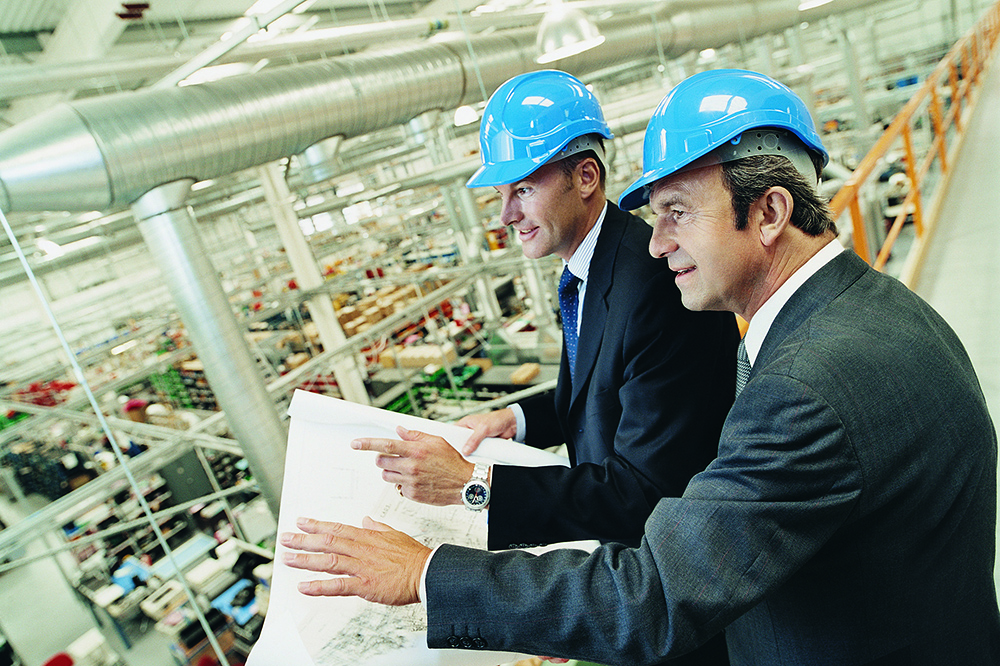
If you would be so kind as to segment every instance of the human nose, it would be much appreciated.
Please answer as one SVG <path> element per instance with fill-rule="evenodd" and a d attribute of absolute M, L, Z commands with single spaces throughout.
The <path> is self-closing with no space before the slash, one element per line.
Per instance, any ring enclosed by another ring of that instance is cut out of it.
<path fill-rule="evenodd" d="M 521 209 L 517 202 L 516 197 L 503 197 L 502 200 L 501 214 L 500 219 L 502 224 L 507 225 L 513 224 L 523 217 Z"/>
<path fill-rule="evenodd" d="M 668 228 L 668 223 L 659 218 L 654 226 L 649 246 L 649 253 L 655 258 L 663 258 L 677 250 L 679 246 L 674 239 Z"/>

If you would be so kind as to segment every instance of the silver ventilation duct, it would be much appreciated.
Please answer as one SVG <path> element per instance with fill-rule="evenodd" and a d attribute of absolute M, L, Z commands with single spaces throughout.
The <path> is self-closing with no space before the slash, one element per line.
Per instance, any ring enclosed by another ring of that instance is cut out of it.
<path fill-rule="evenodd" d="M 464 39 L 383 49 L 316 63 L 290 66 L 195 86 L 123 93 L 67 103 L 0 133 L 0 208 L 7 211 L 65 210 L 70 211 L 104 210 L 129 205 L 156 186 L 188 178 L 199 180 L 214 178 L 299 153 L 319 141 L 337 135 L 349 137 L 405 122 L 428 110 L 452 108 L 481 99 L 477 70 L 488 93 L 512 75 L 534 69 L 534 30 L 517 30 L 471 39 L 473 58 Z M 877 0 L 840 0 L 800 13 L 797 0 L 764 0 L 684 12 L 672 16 L 637 13 L 598 24 L 607 41 L 602 46 L 557 63 L 560 68 L 581 75 L 621 63 L 658 55 L 658 42 L 667 56 L 762 35 L 830 14 L 874 4 Z"/>

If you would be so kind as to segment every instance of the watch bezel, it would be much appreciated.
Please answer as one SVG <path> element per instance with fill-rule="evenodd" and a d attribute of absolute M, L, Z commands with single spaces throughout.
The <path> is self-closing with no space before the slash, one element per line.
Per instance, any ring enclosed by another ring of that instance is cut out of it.
<path fill-rule="evenodd" d="M 472 477 L 463 487 L 462 492 L 462 502 L 467 509 L 473 511 L 482 511 L 489 504 L 491 492 L 489 484 L 486 480 L 487 470 L 488 469 L 485 465 L 477 464 Z M 472 495 L 472 499 L 470 499 L 470 491 L 475 490 L 479 491 Z"/>

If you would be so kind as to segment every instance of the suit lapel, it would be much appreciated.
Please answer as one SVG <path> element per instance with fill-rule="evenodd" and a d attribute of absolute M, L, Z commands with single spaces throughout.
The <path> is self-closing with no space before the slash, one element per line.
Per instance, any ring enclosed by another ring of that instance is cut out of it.
<path fill-rule="evenodd" d="M 751 378 L 756 368 L 763 367 L 771 353 L 775 351 L 786 337 L 794 331 L 814 312 L 827 306 L 871 268 L 851 250 L 845 250 L 829 262 L 807 280 L 791 297 L 779 312 L 766 335 L 751 371 Z"/>
<path fill-rule="evenodd" d="M 612 275 L 617 253 L 625 227 L 624 214 L 610 202 L 595 248 L 588 272 L 587 285 L 577 350 L 576 366 L 570 405 L 574 403 L 586 385 L 595 365 L 604 334 L 604 329 L 608 311 L 607 297 L 612 285 Z"/>

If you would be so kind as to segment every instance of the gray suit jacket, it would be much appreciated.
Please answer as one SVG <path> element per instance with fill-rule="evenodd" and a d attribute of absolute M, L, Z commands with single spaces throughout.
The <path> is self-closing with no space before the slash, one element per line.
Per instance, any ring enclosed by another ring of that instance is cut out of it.
<path fill-rule="evenodd" d="M 780 312 L 762 346 L 746 388 L 735 403 L 723 429 L 719 457 L 690 483 L 682 498 L 663 498 L 650 517 L 639 549 L 606 544 L 589 556 L 578 551 L 559 551 L 536 558 L 522 552 L 490 554 L 445 545 L 432 557 L 427 576 L 428 645 L 448 648 L 450 637 L 473 636 L 490 649 L 592 659 L 605 664 L 645 664 L 685 652 L 724 628 L 733 665 L 799 666 L 1000 664 L 1000 621 L 993 579 L 997 449 L 995 432 L 970 360 L 952 330 L 925 302 L 894 280 L 872 270 L 851 253 L 843 253 L 806 282 Z"/>

